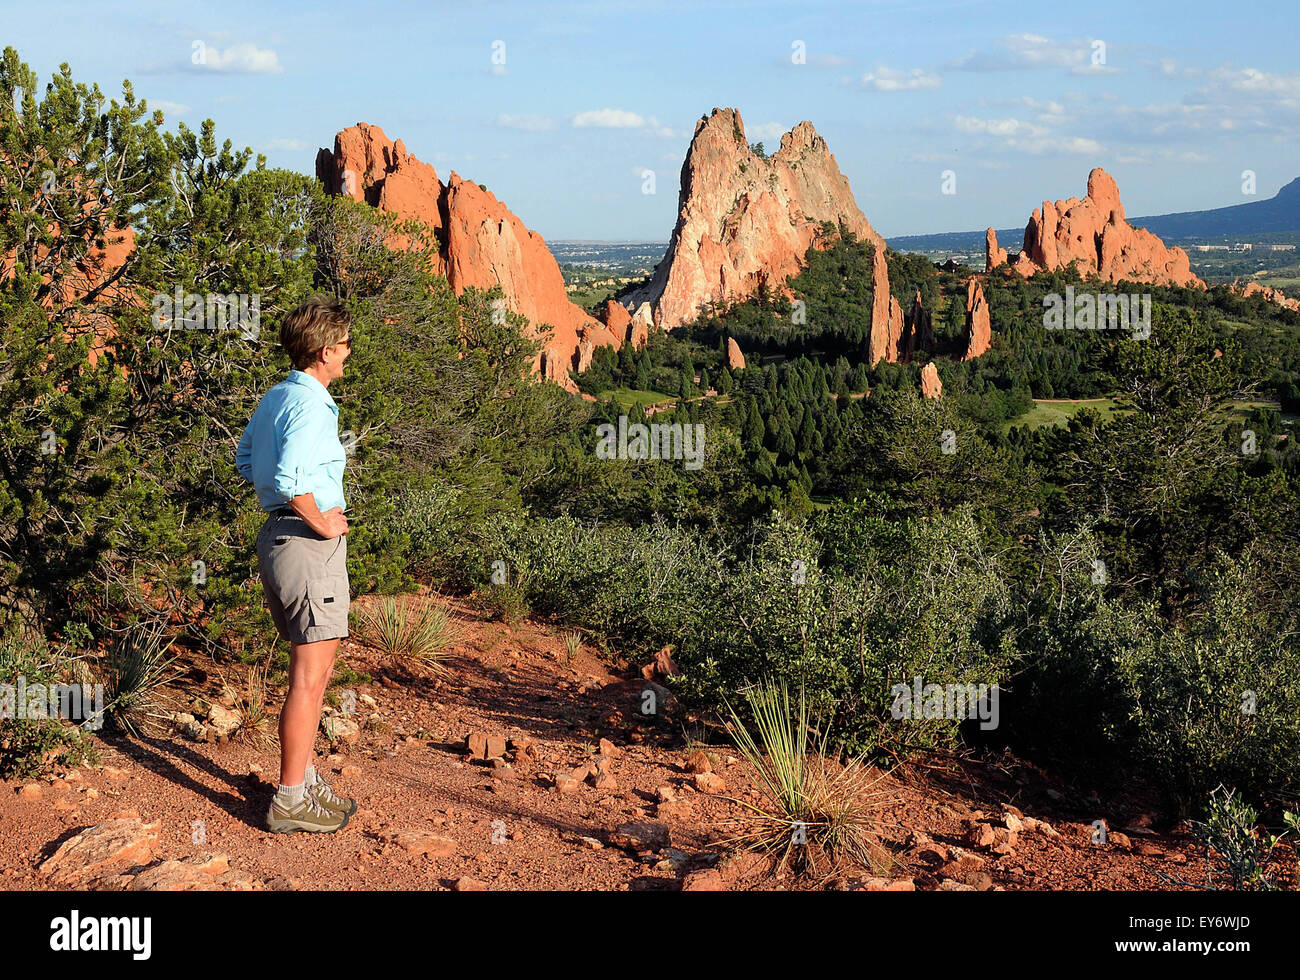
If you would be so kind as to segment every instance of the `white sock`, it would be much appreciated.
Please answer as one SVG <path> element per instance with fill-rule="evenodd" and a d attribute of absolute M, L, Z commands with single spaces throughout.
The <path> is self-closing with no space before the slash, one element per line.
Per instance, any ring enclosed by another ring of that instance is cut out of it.
<path fill-rule="evenodd" d="M 278 788 L 278 795 L 284 803 L 291 807 L 301 803 L 304 798 L 306 790 L 305 784 L 301 783 L 294 786 L 289 786 L 281 783 Z"/>
<path fill-rule="evenodd" d="M 317 775 L 314 765 L 306 766 L 304 783 L 305 787 L 312 787 L 317 781 Z"/>

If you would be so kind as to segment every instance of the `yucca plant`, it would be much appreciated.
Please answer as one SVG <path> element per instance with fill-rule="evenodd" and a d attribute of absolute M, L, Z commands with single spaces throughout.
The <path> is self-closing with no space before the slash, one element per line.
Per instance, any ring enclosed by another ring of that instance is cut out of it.
<path fill-rule="evenodd" d="M 576 632 L 566 632 L 563 636 L 566 654 L 566 663 L 571 665 L 577 654 L 581 645 L 581 635 Z"/>
<path fill-rule="evenodd" d="M 413 663 L 432 673 L 446 673 L 451 647 L 456 643 L 460 633 L 448 610 L 431 603 L 399 603 L 395 597 L 387 596 L 382 598 L 363 613 L 361 618 L 367 642 L 384 653 L 391 664 L 404 665 Z"/>
<path fill-rule="evenodd" d="M 875 837 L 873 813 L 883 802 L 883 793 L 872 789 L 883 778 L 860 757 L 840 761 L 829 756 L 830 726 L 826 724 L 819 737 L 809 719 L 804 691 L 800 689 L 797 711 L 792 711 L 787 685 L 766 680 L 745 691 L 757 736 L 753 736 L 729 702 L 730 729 L 743 755 L 756 772 L 762 800 L 758 803 L 732 798 L 748 811 L 732 822 L 739 831 L 722 842 L 780 853 L 779 870 L 790 864 L 798 873 L 817 871 L 822 855 L 833 859 L 843 856 L 882 874 L 892 862 Z"/>
<path fill-rule="evenodd" d="M 162 689 L 180 674 L 172 668 L 178 657 L 169 655 L 174 639 L 169 634 L 164 623 L 135 623 L 115 633 L 104 660 L 105 712 L 119 729 L 136 737 L 161 734 L 170 722 L 171 710 Z"/>
<path fill-rule="evenodd" d="M 268 748 L 274 741 L 274 730 L 268 704 L 267 681 L 270 660 L 269 656 L 251 665 L 246 674 L 243 690 L 230 686 L 236 710 L 240 714 L 241 721 L 231 738 L 258 748 Z"/>

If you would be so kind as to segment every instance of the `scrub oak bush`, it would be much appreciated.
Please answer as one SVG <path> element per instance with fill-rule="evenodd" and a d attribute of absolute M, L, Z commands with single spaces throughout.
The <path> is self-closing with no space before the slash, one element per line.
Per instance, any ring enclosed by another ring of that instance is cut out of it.
<path fill-rule="evenodd" d="M 648 528 L 589 525 L 563 518 L 536 523 L 503 546 L 511 565 L 526 571 L 533 608 L 647 652 L 671 642 L 683 676 L 674 682 L 681 694 L 699 704 L 720 708 L 724 697 L 759 676 L 808 691 L 812 711 L 836 710 L 843 743 L 854 749 L 917 747 L 955 744 L 960 720 L 939 719 L 896 722 L 891 716 L 891 687 L 920 675 L 926 683 L 994 684 L 1009 671 L 1015 653 L 1009 632 L 1009 592 L 969 513 L 875 528 L 875 552 L 851 574 L 840 568 L 828 572 L 819 565 L 819 542 L 808 523 L 774 516 L 735 539 L 660 522 Z"/>

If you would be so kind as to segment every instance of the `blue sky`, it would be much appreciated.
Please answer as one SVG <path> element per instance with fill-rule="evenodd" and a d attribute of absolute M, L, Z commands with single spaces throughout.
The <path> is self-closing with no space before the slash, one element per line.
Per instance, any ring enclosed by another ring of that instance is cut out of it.
<path fill-rule="evenodd" d="M 267 154 L 270 164 L 312 174 L 316 150 L 357 120 L 377 124 L 446 177 L 451 170 L 485 185 L 546 239 L 667 240 L 676 219 L 678 173 L 697 119 L 717 105 L 739 108 L 752 141 L 775 148 L 783 131 L 808 118 L 826 139 L 865 214 L 884 236 L 1022 225 L 1040 200 L 1083 195 L 1089 169 L 1103 165 L 1116 176 L 1130 216 L 1222 206 L 1265 198 L 1300 173 L 1300 8 L 1294 3 L 1094 2 L 1088 4 L 952 2 L 623 2 L 447 2 L 443 3 L 197 2 L 69 3 L 0 3 L 4 37 L 44 81 L 65 60 L 76 77 L 118 96 L 123 77 L 166 114 L 168 125 L 216 120 L 218 136 Z M 1256 173 L 1256 197 L 1242 194 L 1245 169 Z M 956 194 L 942 194 L 943 171 L 954 170 Z M 655 195 L 642 194 L 645 169 L 655 170 Z M 203 43 L 203 64 L 193 64 L 197 41 Z"/>

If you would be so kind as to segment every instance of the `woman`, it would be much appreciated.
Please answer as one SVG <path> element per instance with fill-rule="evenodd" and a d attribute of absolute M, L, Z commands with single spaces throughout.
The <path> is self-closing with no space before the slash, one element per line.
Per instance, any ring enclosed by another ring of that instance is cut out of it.
<path fill-rule="evenodd" d="M 267 601 L 280 636 L 290 643 L 290 686 L 279 724 L 281 752 L 280 784 L 267 813 L 267 828 L 273 832 L 333 832 L 343 828 L 356 808 L 354 800 L 337 797 L 310 763 L 325 690 L 333 670 L 340 639 L 348 636 L 349 586 L 346 565 L 347 522 L 342 481 L 346 455 L 338 436 L 338 408 L 327 390 L 330 383 L 341 378 L 350 349 L 350 317 L 337 300 L 312 300 L 285 316 L 279 338 L 293 365 L 288 377 L 265 393 L 241 438 L 236 457 L 240 473 L 254 485 L 262 508 L 270 513 L 257 539 L 259 567 Z"/>

